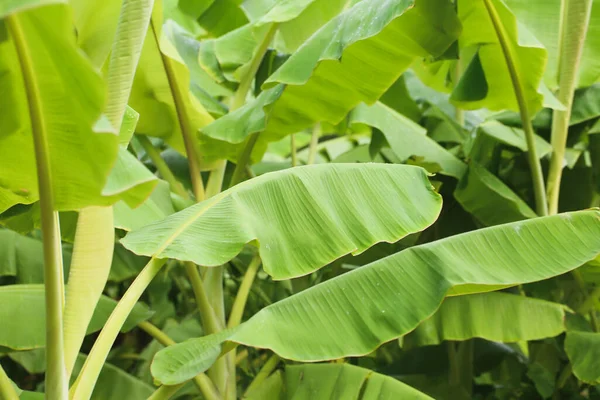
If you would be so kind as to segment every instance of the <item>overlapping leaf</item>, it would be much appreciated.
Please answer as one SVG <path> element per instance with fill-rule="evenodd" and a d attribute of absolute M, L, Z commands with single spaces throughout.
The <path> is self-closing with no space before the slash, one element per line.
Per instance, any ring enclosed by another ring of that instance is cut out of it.
<path fill-rule="evenodd" d="M 264 86 L 270 89 L 255 101 L 215 122 L 202 130 L 208 136 L 223 140 L 233 137 L 239 142 L 253 132 L 266 131 L 261 135 L 262 140 L 274 141 L 290 133 L 298 132 L 322 120 L 337 124 L 350 110 L 361 102 L 373 103 L 391 86 L 405 69 L 417 58 L 442 54 L 457 37 L 460 29 L 453 7 L 450 2 L 434 0 L 417 0 L 414 4 L 411 0 L 377 1 L 360 2 L 332 19 L 307 40 L 266 82 Z M 398 47 L 392 43 L 404 43 Z"/>
<path fill-rule="evenodd" d="M 592 384 L 596 384 L 600 383 L 600 333 L 590 332 L 568 332 L 565 342 L 565 350 L 570 360 L 573 367 L 573 373 L 582 381 Z"/>
<path fill-rule="evenodd" d="M 565 306 L 559 304 L 517 295 L 498 292 L 492 292 L 445 298 L 441 306 L 433 316 L 422 323 L 412 332 L 404 338 L 404 345 L 414 345 L 418 346 L 435 345 L 447 340 L 462 341 L 477 337 L 492 341 L 508 343 L 522 341 L 538 340 L 559 335 L 565 330 Z"/>
<path fill-rule="evenodd" d="M 316 361 L 368 354 L 381 344 L 406 334 L 435 312 L 450 289 L 459 289 L 464 294 L 493 290 L 498 285 L 506 286 L 546 279 L 571 270 L 595 257 L 600 251 L 600 211 L 590 210 L 540 218 L 482 229 L 410 248 L 320 284 L 265 308 L 234 330 L 184 342 L 166 349 L 158 353 L 152 366 L 153 376 L 164 383 L 175 383 L 189 379 L 199 372 L 207 362 L 206 358 L 213 356 L 218 352 L 206 350 L 213 346 L 220 347 L 224 335 L 231 342 L 262 348 L 268 348 L 285 358 L 306 361 Z"/>
<path fill-rule="evenodd" d="M 263 175 L 234 187 L 210 199 L 188 208 L 165 219 L 129 233 L 122 241 L 124 246 L 137 254 L 190 261 L 203 266 L 218 266 L 235 257 L 246 243 L 257 239 L 265 271 L 276 279 L 284 279 L 307 274 L 348 253 L 359 253 L 380 241 L 394 242 L 408 234 L 424 229 L 436 219 L 441 207 L 441 198 L 433 190 L 423 169 L 411 166 L 371 164 L 366 165 L 330 164 L 300 167 Z M 336 226 L 336 229 L 322 229 L 323 226 Z"/>

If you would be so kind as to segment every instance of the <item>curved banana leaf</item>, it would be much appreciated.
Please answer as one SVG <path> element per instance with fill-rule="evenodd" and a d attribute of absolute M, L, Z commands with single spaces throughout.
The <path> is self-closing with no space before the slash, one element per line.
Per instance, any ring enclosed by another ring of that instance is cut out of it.
<path fill-rule="evenodd" d="M 424 162 L 438 164 L 441 169 L 439 173 L 459 178 L 466 172 L 466 165 L 455 156 L 450 153 L 427 135 L 427 131 L 417 124 L 383 104 L 378 102 L 372 106 L 362 104 L 352 111 L 350 118 L 350 123 L 363 123 L 378 129 L 382 132 L 394 153 L 403 161 L 413 156 L 422 157 Z"/>
<path fill-rule="evenodd" d="M 241 184 L 158 222 L 129 233 L 121 242 L 127 248 L 137 254 L 190 261 L 202 266 L 219 266 L 235 257 L 246 243 L 257 240 L 265 271 L 275 279 L 287 279 L 307 274 L 348 253 L 358 254 L 380 241 L 394 242 L 409 234 L 422 230 L 434 222 L 441 210 L 441 197 L 434 191 L 423 169 L 411 166 L 370 164 L 364 165 L 331 164 L 307 166 L 266 174 Z M 321 228 L 324 226 L 337 226 L 334 230 Z"/>
<path fill-rule="evenodd" d="M 472 214 L 478 221 L 487 226 L 491 226 L 536 217 L 536 213 L 516 194 L 497 177 L 475 161 L 473 161 L 469 164 L 468 171 L 459 182 L 454 193 L 455 197 L 465 210 Z"/>
<path fill-rule="evenodd" d="M 44 285 L 36 284 L 10 285 L 0 287 L 0 318 L 3 322 L 3 326 L 0 330 L 0 345 L 18 350 L 23 350 L 43 347 L 45 343 L 45 308 Z M 100 330 L 110 315 L 117 302 L 109 297 L 102 296 L 87 327 L 87 334 Z M 138 323 L 151 317 L 152 313 L 143 304 L 137 303 L 122 329 L 123 333 L 130 330 Z"/>
<path fill-rule="evenodd" d="M 285 372 L 285 398 L 297 400 L 324 400 L 329 399 L 333 400 L 352 399 L 362 400 L 379 399 L 432 399 L 429 396 L 391 377 L 363 368 L 348 364 L 304 364 L 287 366 Z"/>
<path fill-rule="evenodd" d="M 476 0 L 458 0 L 458 15 L 463 27 L 462 35 L 459 40 L 462 56 L 466 57 L 468 53 L 474 54 L 451 95 L 451 99 L 457 106 L 468 109 L 487 108 L 493 110 L 509 109 L 515 111 L 519 109 L 504 54 L 484 1 Z M 514 57 L 514 62 L 528 109 L 532 115 L 541 109 L 543 105 L 559 109 L 563 106 L 557 101 L 542 81 L 548 57 L 546 49 L 527 29 L 524 25 L 519 24 L 511 10 L 500 0 L 490 0 L 495 9 L 503 26 L 504 32 Z"/>
<path fill-rule="evenodd" d="M 79 209 L 86 206 L 110 204 L 118 199 L 104 198 L 102 190 L 117 156 L 118 136 L 106 122 L 94 125 L 100 116 L 104 100 L 104 88 L 102 79 L 76 47 L 70 16 L 66 5 L 59 4 L 29 9 L 10 16 L 18 31 L 19 47 L 24 59 L 20 61 L 16 51 L 13 31 L 0 42 L 0 90 L 3 94 L 0 101 L 1 108 L 12 112 L 4 112 L 0 117 L 0 157 L 2 164 L 0 171 L 0 212 L 17 203 L 32 203 L 38 199 L 38 188 L 32 136 L 33 117 L 30 113 L 27 96 L 39 101 L 41 116 L 38 129 L 45 129 L 48 139 L 49 154 L 55 208 L 59 210 Z M 36 83 L 36 88 L 24 87 L 22 62 L 27 62 Z"/>
<path fill-rule="evenodd" d="M 235 136 L 235 142 L 240 142 L 251 133 L 265 131 L 261 136 L 261 141 L 275 141 L 291 133 L 297 132 L 323 121 L 338 124 L 350 110 L 361 102 L 373 103 L 393 84 L 404 70 L 417 58 L 442 54 L 458 36 L 460 27 L 451 2 L 443 0 L 375 0 L 366 2 L 360 2 L 332 19 L 307 40 L 264 84 L 263 88 L 269 88 L 268 93 L 243 107 L 221 118 L 202 130 L 205 135 L 222 140 Z M 390 43 L 402 43 L 402 46 L 391 46 Z M 263 109 L 268 109 L 267 115 Z"/>
<path fill-rule="evenodd" d="M 119 202 L 114 205 L 114 227 L 129 231 L 140 228 L 150 223 L 161 220 L 175 212 L 170 195 L 170 187 L 168 183 L 162 180 L 157 183 L 156 189 L 152 193 L 149 198 L 136 208 L 131 208 L 124 201 Z"/>
<path fill-rule="evenodd" d="M 525 2 L 518 0 L 504 0 L 508 6 L 516 16 L 519 22 L 527 27 L 544 46 L 548 53 L 548 60 L 544 78 L 545 82 L 551 90 L 556 90 L 558 86 L 558 70 L 560 57 L 565 55 L 561 55 L 559 51 L 559 40 L 561 21 L 561 0 L 537 0 Z M 577 87 L 585 87 L 595 83 L 600 79 L 600 1 L 592 0 L 592 10 L 581 60 Z"/>
<path fill-rule="evenodd" d="M 404 345 L 411 346 L 417 346 L 436 345 L 446 340 L 461 341 L 477 337 L 492 341 L 508 343 L 512 342 L 537 340 L 556 336 L 565 331 L 565 312 L 566 306 L 533 298 L 499 292 L 491 292 L 446 298 L 440 307 L 433 316 L 422 323 L 412 332 L 404 337 Z"/>
<path fill-rule="evenodd" d="M 460 289 L 464 294 L 491 291 L 499 285 L 508 286 L 545 279 L 567 272 L 597 256 L 600 251 L 600 211 L 592 210 L 532 219 L 526 221 L 486 228 L 454 236 L 434 242 L 410 248 L 317 285 L 263 309 L 236 329 L 184 342 L 165 349 L 156 355 L 152 368 L 153 377 L 164 383 L 174 384 L 191 378 L 210 363 L 217 351 L 207 349 L 213 346 L 220 348 L 224 337 L 231 343 L 270 349 L 284 358 L 302 361 L 316 361 L 368 354 L 381 344 L 407 334 L 432 315 L 440 306 L 447 293 L 452 289 Z"/>
<path fill-rule="evenodd" d="M 573 373 L 579 379 L 590 384 L 600 384 L 600 333 L 590 332 L 568 332 L 566 336 L 565 345 L 565 350 L 573 367 Z"/>

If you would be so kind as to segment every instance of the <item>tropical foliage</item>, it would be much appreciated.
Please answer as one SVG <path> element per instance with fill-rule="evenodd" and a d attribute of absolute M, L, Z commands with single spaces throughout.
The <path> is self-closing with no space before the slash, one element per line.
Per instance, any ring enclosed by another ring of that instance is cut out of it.
<path fill-rule="evenodd" d="M 0 391 L 1 399 L 342 399 L 600 399 L 600 165 L 600 2 L 591 0 L 0 0 Z"/>

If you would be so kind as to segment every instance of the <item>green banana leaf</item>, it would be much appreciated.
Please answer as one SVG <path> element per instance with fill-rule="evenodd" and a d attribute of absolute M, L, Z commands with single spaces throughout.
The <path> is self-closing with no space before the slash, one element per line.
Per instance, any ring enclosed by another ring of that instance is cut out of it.
<path fill-rule="evenodd" d="M 219 266 L 235 257 L 246 243 L 257 240 L 265 271 L 275 279 L 285 279 L 305 275 L 348 253 L 359 254 L 377 242 L 395 242 L 407 235 L 424 229 L 435 221 L 441 209 L 441 198 L 433 189 L 424 170 L 418 167 L 386 164 L 325 164 L 299 167 L 262 175 L 166 218 L 129 233 L 120 243 L 136 254 L 189 261 L 205 266 Z M 336 225 L 334 230 L 321 228 Z"/>
<path fill-rule="evenodd" d="M 135 208 L 131 208 L 123 200 L 114 205 L 114 227 L 128 231 L 140 228 L 143 226 L 156 221 L 161 220 L 175 212 L 170 195 L 170 187 L 168 183 L 161 180 L 156 187 L 148 199 L 139 206 Z"/>
<path fill-rule="evenodd" d="M 475 161 L 469 163 L 468 171 L 459 182 L 454 192 L 454 196 L 464 209 L 474 216 L 477 220 L 486 226 L 490 226 L 517 221 L 529 218 L 535 218 L 537 215 L 524 201 L 497 177 Z"/>
<path fill-rule="evenodd" d="M 360 2 L 336 16 L 311 36 L 263 85 L 265 91 L 254 101 L 216 121 L 201 130 L 206 136 L 235 143 L 241 142 L 250 134 L 264 131 L 259 141 L 276 141 L 289 134 L 298 132 L 319 122 L 339 123 L 349 111 L 363 101 L 370 104 L 376 101 L 397 79 L 416 58 L 442 54 L 458 36 L 460 27 L 451 2 L 443 0 L 396 0 L 392 1 L 374 0 L 366 2 Z M 389 43 L 403 43 L 403 46 L 390 46 Z"/>
<path fill-rule="evenodd" d="M 23 350 L 43 347 L 45 343 L 45 309 L 44 286 L 39 284 L 27 284 L 25 285 L 16 285 L 0 286 L 0 317 L 3 322 L 3 327 L 0 331 L 0 345 L 17 350 Z M 87 329 L 87 334 L 101 330 L 117 302 L 109 297 L 101 296 Z M 138 323 L 151 317 L 152 313 L 143 304 L 137 303 L 122 329 L 123 332 L 129 331 Z"/>
<path fill-rule="evenodd" d="M 432 399 L 429 396 L 391 377 L 377 373 L 368 369 L 348 364 L 303 364 L 287 366 L 285 372 L 285 399 L 302 400 L 330 400 L 355 399 L 359 400 L 392 399 Z"/>
<path fill-rule="evenodd" d="M 538 340 L 556 336 L 565 331 L 565 316 L 566 306 L 538 299 L 500 292 L 492 292 L 445 298 L 441 306 L 433 316 L 422 323 L 412 332 L 404 337 L 403 346 L 419 346 L 436 345 L 446 340 L 461 341 L 477 337 L 492 341 L 508 343 L 512 342 Z"/>
<path fill-rule="evenodd" d="M 12 112 L 4 112 L 0 117 L 0 157 L 3 166 L 0 170 L 2 185 L 0 192 L 0 212 L 17 203 L 30 204 L 38 199 L 38 186 L 32 136 L 32 129 L 45 131 L 48 139 L 49 156 L 55 208 L 59 210 L 73 210 L 92 205 L 112 204 L 117 200 L 103 196 L 102 190 L 117 156 L 118 136 L 106 121 L 95 125 L 100 116 L 104 100 L 104 88 L 103 81 L 91 64 L 77 49 L 67 6 L 61 4 L 30 8 L 15 15 L 9 5 L 1 15 L 11 19 L 9 36 L 0 42 L 0 90 L 3 94 L 0 101 L 1 108 Z M 35 87 L 24 87 L 23 73 L 27 71 L 35 82 Z M 28 97 L 30 101 L 39 103 L 38 116 L 30 111 Z"/>
<path fill-rule="evenodd" d="M 461 177 L 466 172 L 466 165 L 454 155 L 449 152 L 428 136 L 426 130 L 417 124 L 383 104 L 378 102 L 372 106 L 362 104 L 352 111 L 350 118 L 350 123 L 363 123 L 378 129 L 382 132 L 394 153 L 403 161 L 413 156 L 422 157 L 424 162 L 438 164 L 441 168 L 439 173 L 457 178 Z"/>
<path fill-rule="evenodd" d="M 284 358 L 301 361 L 316 361 L 368 354 L 384 343 L 407 334 L 437 311 L 448 291 L 458 288 L 464 294 L 492 291 L 499 285 L 508 286 L 546 279 L 569 271 L 597 256 L 600 251 L 600 210 L 590 210 L 539 218 L 477 230 L 407 249 L 317 285 L 265 308 L 235 329 L 181 343 L 165 349 L 157 354 L 152 365 L 152 375 L 163 384 L 173 384 L 187 380 L 203 370 L 217 358 L 224 340 L 228 341 L 225 351 L 235 343 L 272 350 Z"/>
<path fill-rule="evenodd" d="M 454 88 L 451 99 L 458 107 L 469 109 L 486 108 L 493 110 L 519 110 L 506 59 L 497 34 L 484 1 L 476 0 L 459 0 L 457 4 L 459 16 L 463 29 L 459 42 L 462 57 L 468 62 L 460 79 Z M 532 116 L 544 106 L 559 109 L 563 108 L 542 81 L 548 58 L 548 52 L 523 24 L 519 23 L 510 8 L 501 0 L 490 0 L 491 6 L 498 15 L 504 35 L 513 56 L 518 78 L 522 87 L 526 105 Z"/>
<path fill-rule="evenodd" d="M 567 333 L 565 343 L 565 349 L 573 368 L 573 372 L 576 377 L 584 382 L 595 385 L 600 384 L 600 333 L 590 332 L 578 332 L 575 331 Z"/>

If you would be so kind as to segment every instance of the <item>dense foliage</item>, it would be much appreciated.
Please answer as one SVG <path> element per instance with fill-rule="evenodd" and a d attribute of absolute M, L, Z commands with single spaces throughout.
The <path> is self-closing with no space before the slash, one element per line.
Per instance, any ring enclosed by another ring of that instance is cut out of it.
<path fill-rule="evenodd" d="M 0 399 L 201 399 L 600 399 L 600 210 L 600 80 L 600 1 L 585 0 L 0 0 Z"/>

